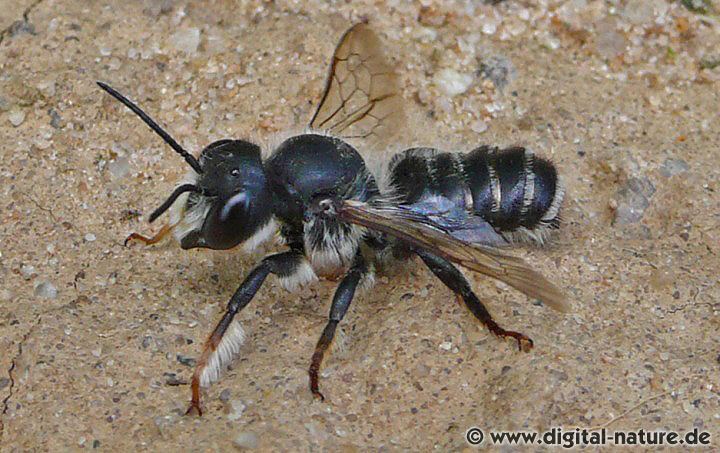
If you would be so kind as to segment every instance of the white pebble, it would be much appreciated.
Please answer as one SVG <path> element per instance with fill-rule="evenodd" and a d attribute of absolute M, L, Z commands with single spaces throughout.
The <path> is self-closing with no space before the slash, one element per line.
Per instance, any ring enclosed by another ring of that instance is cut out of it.
<path fill-rule="evenodd" d="M 446 341 L 447 342 L 443 342 L 439 345 L 440 349 L 447 351 L 450 351 L 452 348 L 452 342 Z"/>
<path fill-rule="evenodd" d="M 58 293 L 56 287 L 50 282 L 45 281 L 38 283 L 35 287 L 34 292 L 35 296 L 47 299 L 55 299 Z"/>
<path fill-rule="evenodd" d="M 34 266 L 30 265 L 27 265 L 23 264 L 20 269 L 21 273 L 21 274 L 25 280 L 30 280 L 33 276 L 37 275 Z"/>
<path fill-rule="evenodd" d="M 252 432 L 240 432 L 236 437 L 233 442 L 236 447 L 244 449 L 253 449 L 257 448 L 258 442 L 258 438 L 256 434 Z"/>
<path fill-rule="evenodd" d="M 131 170 L 129 161 L 126 157 L 120 156 L 115 159 L 107 164 L 107 168 L 110 174 L 112 179 L 117 180 L 122 178 L 126 176 Z"/>
<path fill-rule="evenodd" d="M 460 73 L 452 69 L 444 69 L 435 74 L 435 82 L 440 89 L 447 95 L 451 97 L 461 94 L 468 90 L 473 81 L 473 75 Z"/>
<path fill-rule="evenodd" d="M 485 132 L 488 128 L 487 124 L 483 121 L 481 120 L 477 120 L 470 124 L 470 127 L 472 131 L 479 134 Z"/>
<path fill-rule="evenodd" d="M 15 127 L 17 127 L 21 125 L 24 121 L 26 116 L 24 111 L 20 110 L 14 110 L 10 112 L 8 117 L 11 124 Z"/>
<path fill-rule="evenodd" d="M 651 25 L 655 15 L 655 11 L 652 5 L 657 2 L 645 0 L 630 0 L 626 5 L 624 9 L 620 11 L 621 16 L 635 25 Z"/>
<path fill-rule="evenodd" d="M 42 81 L 36 85 L 38 89 L 48 96 L 54 96 L 56 92 L 56 88 L 55 81 L 53 80 L 45 80 L 47 81 Z"/>
<path fill-rule="evenodd" d="M 235 421 L 241 418 L 243 413 L 246 409 L 246 405 L 242 401 L 238 400 L 233 400 L 230 402 L 232 409 L 227 416 L 228 420 Z"/>
<path fill-rule="evenodd" d="M 89 233 L 85 235 L 84 239 L 88 242 L 92 242 L 96 240 L 96 236 L 92 233 Z"/>
<path fill-rule="evenodd" d="M 200 29 L 192 27 L 194 28 L 183 29 L 179 30 L 170 36 L 170 42 L 175 49 L 189 54 L 194 54 L 197 52 L 200 42 Z"/>

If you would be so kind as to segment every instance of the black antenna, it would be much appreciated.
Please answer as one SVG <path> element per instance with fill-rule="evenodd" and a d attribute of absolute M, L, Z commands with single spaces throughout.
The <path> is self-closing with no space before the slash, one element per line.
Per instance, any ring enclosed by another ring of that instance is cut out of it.
<path fill-rule="evenodd" d="M 200 187 L 192 184 L 183 184 L 175 189 L 165 202 L 154 211 L 149 217 L 149 223 L 153 222 L 168 209 L 169 209 L 179 196 L 186 192 L 205 193 Z"/>
<path fill-rule="evenodd" d="M 136 105 L 112 88 L 106 84 L 98 81 L 97 84 L 104 90 L 131 110 L 137 115 L 155 132 L 162 137 L 164 141 L 183 157 L 188 164 L 199 174 L 203 173 L 202 168 L 196 158 L 185 150 L 164 130 L 143 111 Z"/>

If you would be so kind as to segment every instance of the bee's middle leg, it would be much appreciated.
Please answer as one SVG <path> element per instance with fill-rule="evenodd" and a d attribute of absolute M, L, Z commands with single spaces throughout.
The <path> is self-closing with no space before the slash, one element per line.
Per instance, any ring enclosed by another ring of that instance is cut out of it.
<path fill-rule="evenodd" d="M 436 277 L 438 277 L 445 285 L 459 296 L 477 319 L 484 323 L 491 332 L 500 337 L 510 337 L 516 340 L 521 351 L 533 348 L 533 341 L 527 336 L 521 333 L 504 329 L 496 323 L 489 312 L 473 292 L 467 280 L 464 276 L 453 264 L 442 258 L 422 250 L 416 250 L 417 254 Z"/>
<path fill-rule="evenodd" d="M 358 252 L 351 267 L 341 281 L 334 295 L 330 312 L 329 319 L 316 345 L 309 370 L 310 388 L 313 396 L 324 401 L 324 396 L 319 390 L 319 384 L 318 373 L 325 353 L 332 342 L 338 323 L 342 320 L 346 313 L 354 296 L 356 289 L 362 278 L 369 271 L 366 263 L 360 252 Z"/>

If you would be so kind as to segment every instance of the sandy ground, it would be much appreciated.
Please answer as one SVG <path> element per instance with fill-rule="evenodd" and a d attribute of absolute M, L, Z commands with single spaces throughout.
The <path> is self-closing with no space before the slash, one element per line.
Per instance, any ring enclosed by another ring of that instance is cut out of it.
<path fill-rule="evenodd" d="M 302 450 L 463 450 L 466 428 L 530 430 L 607 426 L 612 429 L 707 430 L 720 442 L 719 240 L 720 74 L 720 27 L 717 20 L 665 1 L 507 1 L 502 4 L 364 1 L 330 5 L 318 2 L 87 2 L 67 0 L 1 1 L 0 6 L 0 170 L 2 214 L 0 252 L 0 450 L 225 450 L 234 446 Z M 191 151 L 224 137 L 266 137 L 306 124 L 319 97 L 329 56 L 345 27 L 369 17 L 402 75 L 409 118 L 396 146 L 426 144 L 466 151 L 481 143 L 527 145 L 556 163 L 567 187 L 563 226 L 552 246 L 518 251 L 568 293 L 575 307 L 571 315 L 559 315 L 500 284 L 477 277 L 474 286 L 503 326 L 529 334 L 537 346 L 529 353 L 519 353 L 512 342 L 495 339 L 418 264 L 379 279 L 375 289 L 357 300 L 346 318 L 343 344 L 325 361 L 322 382 L 327 402 L 314 402 L 307 387 L 307 366 L 328 309 L 334 283 L 323 281 L 294 295 L 283 292 L 273 278 L 240 316 L 250 335 L 232 369 L 206 393 L 203 418 L 184 417 L 193 360 L 231 294 L 258 257 L 235 252 L 182 251 L 173 244 L 154 248 L 121 246 L 129 231 L 152 231 L 143 218 L 170 192 L 187 167 L 129 112 L 93 85 L 104 79 L 137 101 Z"/>

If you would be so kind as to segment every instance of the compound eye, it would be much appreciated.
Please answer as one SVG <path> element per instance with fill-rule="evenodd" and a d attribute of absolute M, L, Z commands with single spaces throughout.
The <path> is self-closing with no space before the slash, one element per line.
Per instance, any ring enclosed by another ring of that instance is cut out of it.
<path fill-rule="evenodd" d="M 240 174 L 240 170 L 237 168 L 235 168 L 230 171 L 232 172 L 230 172 L 233 177 L 238 177 Z"/>

